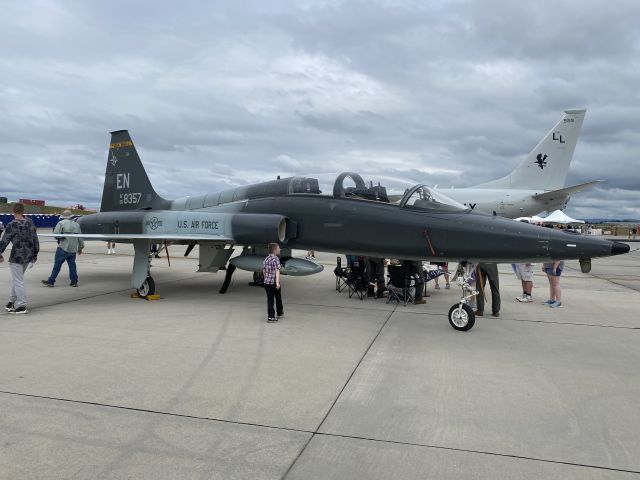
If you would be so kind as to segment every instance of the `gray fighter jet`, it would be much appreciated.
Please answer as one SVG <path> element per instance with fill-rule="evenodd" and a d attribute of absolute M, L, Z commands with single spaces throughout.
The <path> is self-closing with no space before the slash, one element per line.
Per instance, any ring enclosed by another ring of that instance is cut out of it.
<path fill-rule="evenodd" d="M 576 235 L 475 212 L 425 185 L 418 185 L 406 191 L 399 203 L 389 203 L 385 187 L 367 185 L 358 174 L 347 172 L 338 176 L 330 195 L 321 194 L 317 179 L 304 177 L 285 178 L 204 195 L 168 200 L 155 193 L 128 132 L 121 130 L 112 132 L 100 212 L 79 218 L 83 239 L 133 243 L 135 252 L 131 286 L 143 297 L 154 292 L 154 283 L 150 273 L 150 243 L 180 244 L 199 247 L 199 272 L 215 272 L 228 263 L 252 271 L 261 271 L 265 245 L 269 242 L 279 242 L 284 248 L 284 274 L 303 275 L 317 273 L 323 267 L 301 258 L 287 258 L 292 249 L 315 250 L 369 256 L 415 260 L 514 262 L 526 260 L 578 259 L 586 270 L 591 258 L 621 254 L 629 251 L 628 245 L 595 238 Z M 452 327 L 467 331 L 474 323 L 473 313 L 464 300 L 471 295 L 462 276 L 463 295 L 459 303 L 452 306 L 449 317 Z M 242 255 L 232 258 L 233 246 L 244 246 Z M 349 177 L 356 187 L 345 188 L 344 183 Z"/>

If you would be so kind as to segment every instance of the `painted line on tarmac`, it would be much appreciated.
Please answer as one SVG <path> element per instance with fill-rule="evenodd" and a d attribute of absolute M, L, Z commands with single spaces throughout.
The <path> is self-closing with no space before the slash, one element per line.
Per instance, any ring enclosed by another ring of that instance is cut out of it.
<path fill-rule="evenodd" d="M 638 289 L 629 286 L 624 284 L 613 281 L 611 277 L 601 276 L 591 273 L 589 273 L 584 275 L 586 275 L 592 278 L 596 279 L 603 280 L 610 283 L 624 288 L 638 293 Z M 566 268 L 574 271 L 577 272 L 578 270 L 572 267 Z M 638 276 L 632 276 L 632 279 L 635 280 L 639 278 Z"/>
<path fill-rule="evenodd" d="M 291 463 L 281 478 L 285 479 L 302 455 L 312 440 L 318 433 L 320 429 L 325 422 L 349 383 L 376 341 L 379 337 L 393 315 L 398 305 L 395 305 L 392 311 L 388 315 L 376 334 L 367 347 L 348 377 L 334 400 L 321 421 L 305 443 L 297 455 Z"/>
<path fill-rule="evenodd" d="M 496 452 L 468 449 L 444 446 L 440 445 L 398 441 L 394 440 L 370 438 L 351 435 L 347 435 L 324 433 L 318 435 L 340 438 L 361 440 L 375 442 L 407 446 L 411 446 L 465 453 L 470 453 L 498 457 L 508 458 L 562 465 L 572 466 L 625 473 L 639 474 L 640 470 L 634 470 L 573 462 L 548 459 L 512 454 L 507 454 Z"/>
<path fill-rule="evenodd" d="M 306 433 L 312 435 L 283 477 L 284 479 L 311 440 L 315 435 L 328 437 L 367 441 L 379 443 L 435 449 L 449 451 L 523 460 L 553 464 L 570 466 L 625 473 L 640 474 L 640 470 L 626 469 L 574 462 L 548 459 L 521 455 L 479 450 L 450 447 L 441 445 L 385 439 L 352 435 L 321 432 L 255 423 L 221 419 L 184 414 L 173 413 L 147 409 L 115 405 L 96 402 L 69 399 L 39 395 L 14 392 L 0 390 L 0 394 L 18 397 L 39 399 L 92 406 L 172 417 L 216 422 L 241 426 L 247 426 L 299 433 Z"/>
<path fill-rule="evenodd" d="M 277 430 L 305 433 L 314 433 L 311 431 L 287 427 L 282 427 L 256 423 L 222 419 L 170 412 L 141 408 L 103 403 L 90 401 L 69 399 L 64 398 L 40 395 L 15 392 L 0 390 L 0 394 L 22 397 L 56 401 L 77 404 L 101 407 L 113 409 L 160 415 L 172 417 L 208 421 L 245 426 L 251 426 Z"/>
<path fill-rule="evenodd" d="M 617 329 L 630 330 L 640 330 L 640 326 L 634 327 L 619 325 L 596 324 L 580 322 L 566 322 L 554 320 L 543 319 L 539 320 L 533 319 L 516 318 L 494 317 L 487 315 L 487 319 L 492 322 L 520 322 L 537 323 L 561 325 L 580 326 Z M 407 312 L 397 312 L 413 315 L 438 316 L 447 316 L 446 314 L 427 312 L 405 311 Z M 479 318 L 484 319 L 484 315 L 483 317 L 476 317 L 476 321 Z"/>

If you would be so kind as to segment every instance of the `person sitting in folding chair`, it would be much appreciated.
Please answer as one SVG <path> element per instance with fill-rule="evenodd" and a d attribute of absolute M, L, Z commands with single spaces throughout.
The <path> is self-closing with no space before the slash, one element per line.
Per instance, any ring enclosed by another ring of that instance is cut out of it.
<path fill-rule="evenodd" d="M 409 295 L 409 289 L 407 285 L 407 276 L 405 267 L 398 263 L 394 262 L 388 266 L 387 271 L 388 275 L 387 288 L 388 296 L 387 303 L 391 303 L 393 301 L 406 305 Z"/>
<path fill-rule="evenodd" d="M 424 285 L 424 281 L 411 273 L 416 271 L 416 265 L 411 265 L 411 261 L 405 261 L 400 264 L 393 265 L 389 265 L 388 270 L 387 269 L 389 278 L 387 286 L 388 296 L 387 304 L 393 301 L 406 305 L 408 302 L 415 301 L 415 296 L 419 287 L 420 303 L 425 303 L 422 299 L 422 292 Z"/>
<path fill-rule="evenodd" d="M 412 278 L 415 286 L 414 304 L 425 304 L 426 302 L 423 297 L 425 284 L 424 278 L 424 274 L 423 270 L 422 261 L 406 261 L 402 263 L 406 265 L 407 271 L 407 275 Z"/>
<path fill-rule="evenodd" d="M 366 275 L 368 283 L 367 296 L 372 297 L 383 298 L 385 289 L 385 280 L 384 273 L 385 267 L 383 258 L 373 257 L 368 257 L 366 264 Z"/>
<path fill-rule="evenodd" d="M 361 300 L 364 298 L 367 290 L 367 284 L 365 274 L 366 257 L 356 257 L 356 259 L 352 261 L 346 278 L 346 282 L 348 289 L 348 293 L 350 298 L 355 295 Z"/>

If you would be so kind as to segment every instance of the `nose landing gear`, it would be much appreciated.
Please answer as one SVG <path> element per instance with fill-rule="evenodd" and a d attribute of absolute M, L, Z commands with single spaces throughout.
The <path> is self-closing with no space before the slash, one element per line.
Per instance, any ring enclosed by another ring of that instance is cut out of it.
<path fill-rule="evenodd" d="M 460 301 L 451 307 L 448 314 L 449 324 L 455 329 L 459 331 L 468 331 L 475 325 L 475 315 L 473 310 L 468 303 L 471 298 L 478 293 L 470 286 L 472 270 L 468 264 L 463 267 L 462 273 L 456 275 L 456 280 L 462 291 Z"/>

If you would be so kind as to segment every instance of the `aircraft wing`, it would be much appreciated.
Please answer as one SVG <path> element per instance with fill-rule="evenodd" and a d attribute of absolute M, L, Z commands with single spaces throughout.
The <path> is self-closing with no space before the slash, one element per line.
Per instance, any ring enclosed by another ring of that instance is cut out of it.
<path fill-rule="evenodd" d="M 589 182 L 564 188 L 556 190 L 546 192 L 534 195 L 534 199 L 542 201 L 550 201 L 563 199 L 588 188 L 591 188 L 598 184 L 602 182 L 602 180 L 598 180 Z"/>
<path fill-rule="evenodd" d="M 84 240 L 109 241 L 143 240 L 145 239 L 163 241 L 202 241 L 225 242 L 234 242 L 234 239 L 223 235 L 199 234 L 164 234 L 160 233 L 148 234 L 67 234 L 40 233 L 38 235 L 44 237 L 51 237 L 55 238 L 70 237 L 80 238 Z"/>
<path fill-rule="evenodd" d="M 124 212 L 101 212 L 85 216 L 77 219 L 82 232 L 77 234 L 55 233 L 39 233 L 44 237 L 74 237 L 89 240 L 124 242 L 150 241 L 157 243 L 162 241 L 175 242 L 231 243 L 241 245 L 250 245 L 265 244 L 277 241 L 286 242 L 289 234 L 294 235 L 297 227 L 284 216 L 271 214 L 255 214 L 197 211 L 126 211 Z"/>

